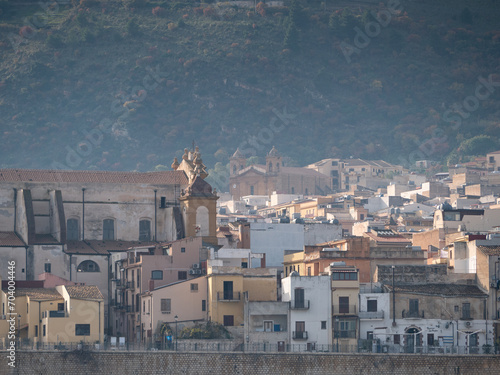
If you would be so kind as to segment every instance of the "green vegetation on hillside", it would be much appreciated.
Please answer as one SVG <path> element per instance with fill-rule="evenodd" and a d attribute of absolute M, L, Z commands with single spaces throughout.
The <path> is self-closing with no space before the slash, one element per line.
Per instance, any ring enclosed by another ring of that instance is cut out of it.
<path fill-rule="evenodd" d="M 487 147 L 499 148 L 500 120 L 499 58 L 500 54 L 499 4 L 491 1 L 393 2 L 384 3 L 339 1 L 332 3 L 299 0 L 285 1 L 282 7 L 271 7 L 263 3 L 245 8 L 232 3 L 200 3 L 192 1 L 102 0 L 58 1 L 43 3 L 0 0 L 0 101 L 2 145 L 0 167 L 129 170 L 152 170 L 157 166 L 169 166 L 173 157 L 182 155 L 182 149 L 195 141 L 201 148 L 204 164 L 222 169 L 237 146 L 248 156 L 263 156 L 273 145 L 294 164 L 303 165 L 327 157 L 359 157 L 407 164 L 419 159 L 459 162 Z"/>

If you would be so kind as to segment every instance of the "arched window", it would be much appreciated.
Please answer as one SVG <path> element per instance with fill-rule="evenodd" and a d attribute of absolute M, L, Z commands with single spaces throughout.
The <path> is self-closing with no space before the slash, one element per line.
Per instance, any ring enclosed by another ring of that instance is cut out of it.
<path fill-rule="evenodd" d="M 114 219 L 104 219 L 103 222 L 103 240 L 113 240 L 115 239 L 114 232 Z"/>
<path fill-rule="evenodd" d="M 235 165 L 233 165 L 233 174 L 236 174 L 237 170 L 237 166 Z"/>
<path fill-rule="evenodd" d="M 270 172 L 274 171 L 273 170 L 272 162 L 270 162 L 268 167 L 269 171 Z"/>
<path fill-rule="evenodd" d="M 67 226 L 66 239 L 69 240 L 74 240 L 78 241 L 79 239 L 79 226 L 78 219 L 73 218 L 67 220 Z"/>
<path fill-rule="evenodd" d="M 142 220 L 140 220 L 139 225 L 139 241 L 150 241 L 151 239 L 151 221 L 146 219 Z"/>
<path fill-rule="evenodd" d="M 93 261 L 91 260 L 87 260 L 80 263 L 77 268 L 77 272 L 100 272 L 99 266 Z"/>

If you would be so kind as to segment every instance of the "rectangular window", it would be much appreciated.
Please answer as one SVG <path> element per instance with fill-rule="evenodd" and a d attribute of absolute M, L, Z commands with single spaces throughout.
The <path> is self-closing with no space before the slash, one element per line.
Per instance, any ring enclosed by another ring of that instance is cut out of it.
<path fill-rule="evenodd" d="M 307 275 L 310 276 L 311 276 L 311 267 L 307 267 Z"/>
<path fill-rule="evenodd" d="M 64 303 L 58 303 L 58 311 L 63 311 L 65 310 L 64 305 Z"/>
<path fill-rule="evenodd" d="M 163 271 L 161 270 L 153 270 L 151 273 L 151 279 L 154 280 L 163 280 Z"/>
<path fill-rule="evenodd" d="M 79 239 L 79 229 L 78 220 L 76 219 L 68 219 L 67 222 L 67 226 L 66 239 L 69 240 L 73 240 L 78 241 Z"/>
<path fill-rule="evenodd" d="M 206 300 L 202 300 L 202 311 L 206 311 Z"/>
<path fill-rule="evenodd" d="M 224 281 L 223 284 L 223 294 L 224 300 L 232 300 L 233 298 L 233 282 L 231 281 Z"/>
<path fill-rule="evenodd" d="M 103 240 L 113 240 L 115 239 L 114 232 L 114 220 L 112 219 L 107 219 L 103 220 Z"/>
<path fill-rule="evenodd" d="M 187 271 L 178 271 L 178 280 L 187 280 Z"/>
<path fill-rule="evenodd" d="M 418 299 L 410 299 L 409 302 L 409 313 L 413 315 L 418 315 L 419 308 Z"/>
<path fill-rule="evenodd" d="M 151 239 L 151 222 L 148 220 L 140 220 L 139 225 L 139 241 L 150 241 Z"/>
<path fill-rule="evenodd" d="M 471 318 L 470 303 L 463 303 L 462 306 L 462 319 L 469 319 Z"/>
<path fill-rule="evenodd" d="M 90 336 L 90 324 L 75 324 L 75 335 L 78 336 Z"/>
<path fill-rule="evenodd" d="M 326 330 L 327 328 L 327 321 L 321 321 L 321 330 Z"/>
<path fill-rule="evenodd" d="M 264 332 L 273 332 L 273 321 L 264 321 Z"/>
<path fill-rule="evenodd" d="M 377 310 L 377 300 L 368 300 L 367 303 L 367 311 L 370 312 L 376 312 Z"/>
<path fill-rule="evenodd" d="M 234 316 L 232 315 L 224 315 L 223 318 L 223 325 L 226 326 L 234 326 Z"/>
<path fill-rule="evenodd" d="M 367 331 L 367 340 L 373 340 L 373 331 Z"/>
<path fill-rule="evenodd" d="M 254 185 L 250 186 L 250 195 L 254 195 L 254 186 L 252 186 Z"/>
<path fill-rule="evenodd" d="M 339 313 L 349 313 L 349 297 L 339 297 Z"/>
<path fill-rule="evenodd" d="M 171 299 L 169 298 L 167 299 L 161 299 L 161 312 L 164 313 L 170 313 L 171 311 Z"/>
<path fill-rule="evenodd" d="M 44 323 L 43 328 L 43 335 L 45 338 L 46 334 L 46 326 Z"/>
<path fill-rule="evenodd" d="M 185 247 L 181 247 L 181 253 L 185 253 Z"/>
<path fill-rule="evenodd" d="M 35 325 L 35 337 L 38 337 L 38 325 Z"/>
<path fill-rule="evenodd" d="M 198 292 L 198 284 L 196 283 L 192 283 L 191 285 L 190 283 L 190 288 L 191 292 Z"/>
<path fill-rule="evenodd" d="M 433 346 L 434 344 L 434 335 L 433 333 L 429 333 L 428 335 L 427 333 L 427 345 L 429 346 Z"/>
<path fill-rule="evenodd" d="M 400 343 L 400 336 L 401 335 L 398 334 L 394 335 L 394 344 L 395 344 L 399 345 Z"/>
<path fill-rule="evenodd" d="M 47 273 L 51 273 L 51 263 L 45 263 L 44 266 L 44 271 Z"/>
<path fill-rule="evenodd" d="M 305 293 L 304 289 L 300 288 L 295 288 L 294 290 L 295 304 L 295 308 L 304 308 L 305 306 Z"/>

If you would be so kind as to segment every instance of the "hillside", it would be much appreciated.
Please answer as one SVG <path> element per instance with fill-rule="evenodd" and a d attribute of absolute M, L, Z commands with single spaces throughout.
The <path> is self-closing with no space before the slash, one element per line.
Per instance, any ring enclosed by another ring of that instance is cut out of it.
<path fill-rule="evenodd" d="M 0 2 L 0 103 L 2 144 L 0 167 L 126 170 L 151 170 L 169 166 L 174 156 L 181 157 L 183 148 L 195 143 L 200 145 L 204 163 L 211 168 L 218 161 L 225 165 L 237 146 L 245 150 L 246 156 L 263 156 L 274 144 L 287 158 L 289 165 L 303 165 L 327 157 L 361 157 L 408 163 L 423 158 L 452 162 L 499 148 L 500 80 L 500 3 L 496 1 L 408 1 L 381 3 L 368 1 L 298 2 L 276 7 L 257 6 L 257 13 L 232 2 L 211 4 L 186 1 L 113 0 L 109 1 L 85 0 L 40 3 L 4 0 Z M 490 80 L 486 88 L 481 82 Z"/>

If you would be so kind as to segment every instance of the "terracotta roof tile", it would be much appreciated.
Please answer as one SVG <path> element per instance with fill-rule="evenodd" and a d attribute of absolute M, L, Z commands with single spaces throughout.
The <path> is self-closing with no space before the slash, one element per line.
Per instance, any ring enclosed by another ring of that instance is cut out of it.
<path fill-rule="evenodd" d="M 89 285 L 83 286 L 67 286 L 65 287 L 70 297 L 70 298 L 85 299 L 99 300 L 103 300 L 104 298 L 97 286 Z"/>
<path fill-rule="evenodd" d="M 492 256 L 500 256 L 500 246 L 478 246 L 478 249 L 484 253 L 485 255 Z"/>
<path fill-rule="evenodd" d="M 474 285 L 454 284 L 446 284 L 441 284 L 396 285 L 395 288 L 396 293 L 401 293 L 420 294 L 429 295 L 446 296 L 450 297 L 455 296 L 478 297 L 485 297 L 489 296 L 478 287 Z M 392 285 L 387 283 L 386 287 L 392 291 Z"/>
<path fill-rule="evenodd" d="M 16 297 L 29 296 L 33 300 L 48 300 L 63 299 L 63 296 L 54 288 L 16 288 Z"/>
<path fill-rule="evenodd" d="M 17 236 L 15 232 L 0 232 L 0 247 L 24 247 L 25 243 Z"/>
<path fill-rule="evenodd" d="M 183 171 L 138 172 L 94 171 L 47 170 L 11 169 L 0 169 L 0 181 L 9 182 L 54 182 L 77 183 L 139 183 L 162 184 L 173 184 L 188 185 L 187 177 Z"/>
<path fill-rule="evenodd" d="M 40 245 L 59 244 L 60 244 L 52 235 L 48 234 L 36 234 L 35 237 L 33 244 Z"/>

